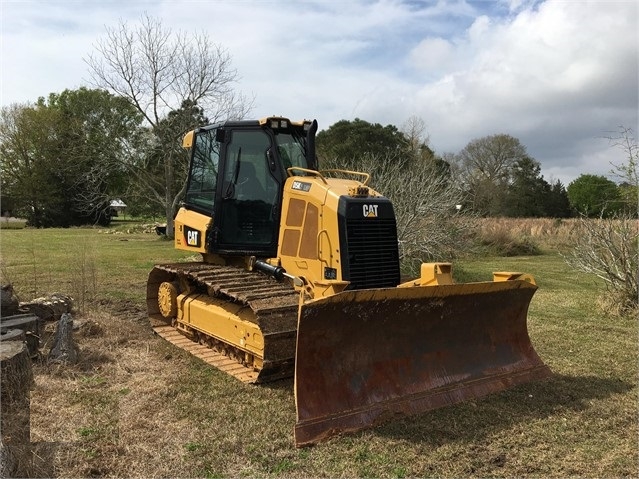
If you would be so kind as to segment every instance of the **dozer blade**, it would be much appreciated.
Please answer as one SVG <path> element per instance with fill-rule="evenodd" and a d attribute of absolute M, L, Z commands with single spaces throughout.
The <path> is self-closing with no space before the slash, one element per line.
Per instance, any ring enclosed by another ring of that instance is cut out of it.
<path fill-rule="evenodd" d="M 301 307 L 298 326 L 295 378 L 297 417 L 295 440 L 297 446 L 308 445 L 343 432 L 355 431 L 375 425 L 393 417 L 411 415 L 475 398 L 550 375 L 550 369 L 542 362 L 530 342 L 526 325 L 528 306 L 537 286 L 525 281 L 512 281 L 350 291 L 309 302 Z"/>

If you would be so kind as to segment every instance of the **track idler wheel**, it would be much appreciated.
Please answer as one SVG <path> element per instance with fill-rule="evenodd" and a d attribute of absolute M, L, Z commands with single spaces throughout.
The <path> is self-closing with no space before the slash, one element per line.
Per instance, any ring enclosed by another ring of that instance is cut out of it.
<path fill-rule="evenodd" d="M 176 317 L 178 312 L 177 301 L 177 297 L 179 293 L 178 284 L 174 282 L 162 282 L 159 287 L 157 297 L 159 310 L 162 316 L 167 319 L 171 319 Z"/>

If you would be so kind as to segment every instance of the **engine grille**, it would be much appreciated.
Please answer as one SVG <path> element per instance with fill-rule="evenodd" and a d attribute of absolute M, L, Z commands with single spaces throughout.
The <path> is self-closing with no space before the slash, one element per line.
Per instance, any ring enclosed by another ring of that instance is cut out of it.
<path fill-rule="evenodd" d="M 360 289 L 390 287 L 395 287 L 400 281 L 400 272 L 396 225 L 394 217 L 370 219 L 366 218 L 346 218 L 346 252 L 342 246 L 342 256 L 344 265 L 343 278 L 352 282 L 347 289 Z"/>

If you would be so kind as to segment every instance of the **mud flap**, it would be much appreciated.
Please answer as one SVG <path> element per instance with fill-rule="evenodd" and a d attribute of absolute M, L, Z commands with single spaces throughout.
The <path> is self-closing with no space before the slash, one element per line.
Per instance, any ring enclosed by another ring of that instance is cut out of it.
<path fill-rule="evenodd" d="M 527 331 L 527 310 L 537 286 L 527 281 L 512 281 L 350 291 L 310 302 L 301 307 L 298 328 L 295 376 L 295 394 L 297 413 L 295 440 L 297 446 L 308 445 L 341 433 L 370 427 L 396 416 L 407 416 L 490 394 L 517 385 L 549 376 L 551 372 L 534 350 Z"/>

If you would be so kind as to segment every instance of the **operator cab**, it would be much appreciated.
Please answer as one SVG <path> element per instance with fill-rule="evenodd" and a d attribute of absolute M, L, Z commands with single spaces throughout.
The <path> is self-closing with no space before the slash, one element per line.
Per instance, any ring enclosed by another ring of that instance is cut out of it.
<path fill-rule="evenodd" d="M 316 170 L 317 166 L 314 151 L 314 138 L 317 127 L 317 121 L 292 122 L 286 118 L 271 117 L 255 121 L 230 121 L 198 128 L 185 136 L 183 146 L 191 149 L 191 161 L 184 207 L 213 218 L 206 235 L 206 250 L 213 253 L 271 257 L 276 255 L 280 220 L 283 185 L 288 175 L 287 168 L 296 167 Z"/>

